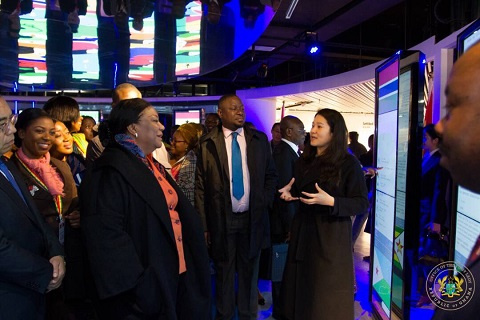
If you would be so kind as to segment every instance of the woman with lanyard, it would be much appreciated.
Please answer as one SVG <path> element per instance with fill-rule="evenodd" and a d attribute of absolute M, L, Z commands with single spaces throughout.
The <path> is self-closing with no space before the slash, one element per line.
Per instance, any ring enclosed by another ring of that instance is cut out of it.
<path fill-rule="evenodd" d="M 54 121 L 43 109 L 25 109 L 19 116 L 16 124 L 15 143 L 18 149 L 10 160 L 17 166 L 29 191 L 42 215 L 58 236 L 60 242 L 65 248 L 65 261 L 69 263 L 69 258 L 77 254 L 70 249 L 76 247 L 76 243 L 72 243 L 70 234 L 80 227 L 80 216 L 78 210 L 78 203 L 77 190 L 70 169 L 66 163 L 51 157 L 49 153 L 55 133 Z M 58 289 L 47 294 L 47 319 L 66 312 L 63 308 L 64 294 L 63 289 Z M 68 282 L 67 277 L 74 276 L 71 272 L 64 280 L 64 286 Z"/>
<path fill-rule="evenodd" d="M 210 298 L 211 294 L 208 255 L 200 219 L 194 208 L 171 177 L 165 172 L 165 168 L 153 159 L 152 152 L 161 146 L 164 127 L 159 121 L 158 113 L 146 100 L 136 98 L 122 101 L 112 109 L 108 125 L 112 139 L 106 149 L 89 170 L 81 186 L 82 218 L 82 227 L 91 270 L 99 298 L 97 313 L 101 319 L 210 319 Z"/>
<path fill-rule="evenodd" d="M 53 118 L 64 123 L 72 135 L 74 143 L 73 145 L 74 153 L 79 155 L 82 162 L 85 160 L 88 143 L 84 134 L 80 132 L 83 119 L 80 114 L 79 106 L 76 100 L 70 97 L 64 96 L 55 96 L 47 101 L 44 106 L 43 109 Z"/>

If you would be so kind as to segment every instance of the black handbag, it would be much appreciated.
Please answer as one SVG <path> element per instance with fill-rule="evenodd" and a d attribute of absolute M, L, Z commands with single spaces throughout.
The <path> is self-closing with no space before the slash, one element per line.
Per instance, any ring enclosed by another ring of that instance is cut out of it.
<path fill-rule="evenodd" d="M 449 246 L 448 241 L 448 237 L 447 235 L 430 232 L 422 239 L 419 251 L 419 262 L 425 265 L 430 265 L 434 266 L 448 259 Z"/>
<path fill-rule="evenodd" d="M 288 250 L 288 243 L 278 243 L 273 245 L 269 248 L 262 250 L 260 259 L 259 278 L 261 279 L 270 280 L 274 282 L 278 282 L 282 281 L 283 276 L 283 272 L 285 267 Z"/>

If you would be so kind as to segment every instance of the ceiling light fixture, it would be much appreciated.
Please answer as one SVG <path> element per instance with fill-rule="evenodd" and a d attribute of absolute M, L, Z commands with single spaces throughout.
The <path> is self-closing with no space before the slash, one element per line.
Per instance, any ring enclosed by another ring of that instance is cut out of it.
<path fill-rule="evenodd" d="M 307 54 L 313 56 L 318 56 L 321 52 L 321 46 L 319 40 L 318 42 L 317 33 L 315 32 L 306 32 L 305 37 L 305 49 Z"/>
<path fill-rule="evenodd" d="M 287 11 L 286 15 L 286 19 L 290 19 L 299 1 L 300 0 L 292 0 Z"/>

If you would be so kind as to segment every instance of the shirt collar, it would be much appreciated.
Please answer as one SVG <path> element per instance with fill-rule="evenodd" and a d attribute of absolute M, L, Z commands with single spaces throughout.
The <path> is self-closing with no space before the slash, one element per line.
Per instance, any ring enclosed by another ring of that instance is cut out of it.
<path fill-rule="evenodd" d="M 284 138 L 281 139 L 281 140 L 288 144 L 294 151 L 295 152 L 297 153 L 298 151 L 298 146 L 291 141 L 288 140 Z"/>
<path fill-rule="evenodd" d="M 222 126 L 222 129 L 224 136 L 225 139 L 229 137 L 234 131 L 231 130 Z M 235 132 L 237 132 L 239 136 L 243 136 L 243 127 L 236 129 Z"/>

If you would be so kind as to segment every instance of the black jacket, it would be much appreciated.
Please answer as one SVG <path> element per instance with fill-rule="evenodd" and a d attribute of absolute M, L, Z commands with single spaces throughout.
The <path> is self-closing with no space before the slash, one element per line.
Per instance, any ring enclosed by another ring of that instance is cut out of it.
<path fill-rule="evenodd" d="M 63 251 L 57 238 L 38 211 L 28 191 L 22 181 L 19 173 L 13 164 L 7 163 L 10 171 L 15 178 L 22 192 L 25 203 L 5 177 L 0 173 L 0 296 L 0 319 L 42 319 L 43 315 L 38 313 L 44 304 L 44 294 L 53 274 L 53 267 L 48 260 L 54 256 L 63 255 Z"/>
<path fill-rule="evenodd" d="M 210 274 L 208 256 L 200 220 L 193 207 L 170 176 L 165 176 L 178 195 L 178 204 L 176 208 L 181 220 L 184 251 L 187 270 L 181 277 L 178 272 L 179 268 L 177 249 L 170 216 L 164 194 L 154 175 L 144 163 L 129 151 L 115 144 L 106 148 L 101 157 L 96 160 L 83 181 L 80 194 L 82 209 L 82 226 L 92 273 L 100 299 L 120 297 L 126 298 L 117 300 L 117 307 L 127 309 L 125 304 L 129 304 L 132 314 L 122 314 L 122 317 L 143 318 L 148 315 L 155 319 L 192 319 L 192 314 L 197 319 L 208 319 L 210 312 Z M 183 283 L 188 290 L 178 296 L 179 283 Z M 142 314 L 135 317 L 133 311 L 139 309 Z"/>
<path fill-rule="evenodd" d="M 291 202 L 287 202 L 279 198 L 280 194 L 275 191 L 275 199 L 272 212 L 270 218 L 272 237 L 272 242 L 283 242 L 287 233 L 290 231 L 292 220 L 298 208 L 298 202 L 295 201 Z M 285 142 L 281 141 L 273 150 L 273 156 L 279 179 L 278 178 L 277 190 L 288 184 L 293 177 L 295 164 L 299 157 L 297 153 Z"/>
<path fill-rule="evenodd" d="M 227 221 L 232 212 L 232 206 L 230 194 L 230 176 L 224 136 L 221 125 L 202 138 L 197 159 L 195 198 L 195 205 L 202 219 L 204 230 L 210 232 L 212 259 L 221 261 L 227 259 L 226 236 Z M 268 140 L 265 134 L 259 131 L 244 128 L 247 148 L 247 160 L 250 179 L 250 196 L 249 203 L 250 225 L 250 258 L 257 256 L 261 248 L 265 248 L 269 243 L 269 228 L 268 209 L 272 207 L 274 193 L 277 183 L 277 176 Z"/>

